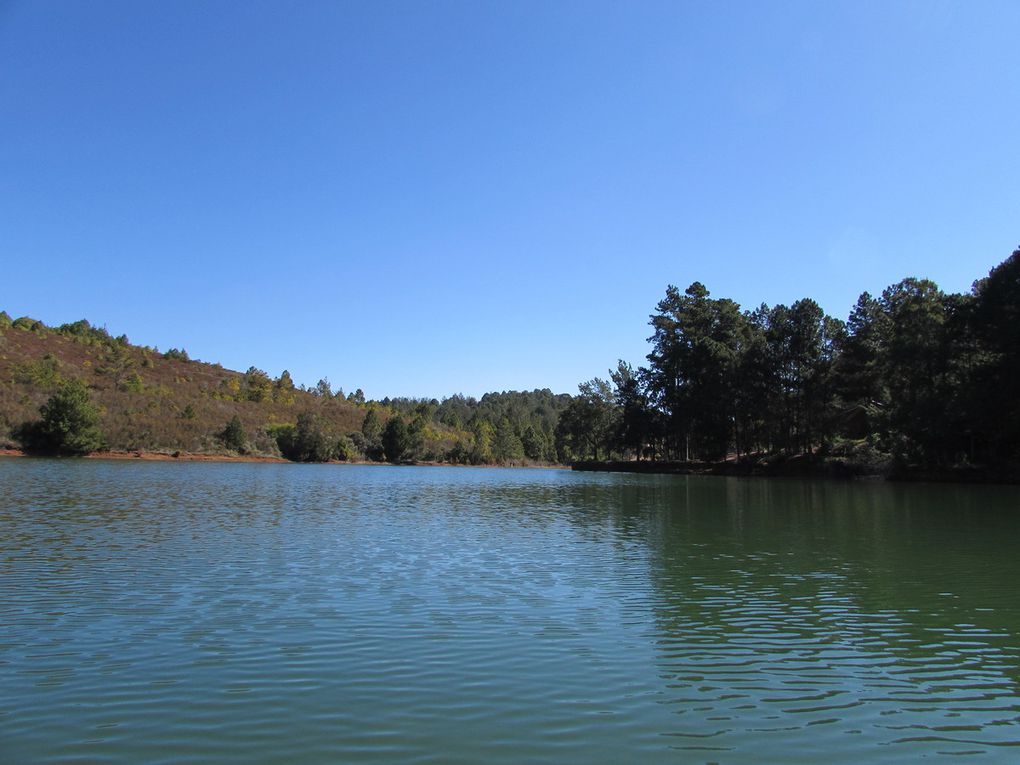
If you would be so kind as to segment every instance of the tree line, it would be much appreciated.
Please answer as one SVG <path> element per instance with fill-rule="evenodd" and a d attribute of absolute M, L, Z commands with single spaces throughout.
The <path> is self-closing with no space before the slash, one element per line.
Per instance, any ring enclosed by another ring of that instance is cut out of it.
<path fill-rule="evenodd" d="M 560 456 L 556 434 L 560 412 L 568 406 L 573 397 L 542 389 L 522 392 L 512 391 L 487 393 L 479 399 L 459 394 L 440 399 L 410 398 L 385 398 L 379 401 L 361 399 L 364 416 L 359 429 L 340 435 L 321 419 L 310 413 L 299 415 L 296 425 L 277 426 L 271 429 L 283 456 L 297 461 L 358 460 L 385 462 L 431 462 L 468 465 L 514 465 L 558 462 Z"/>
<path fill-rule="evenodd" d="M 928 279 L 908 278 L 886 288 L 878 297 L 863 292 L 845 321 L 828 316 L 812 298 L 746 310 L 730 299 L 716 298 L 698 281 L 682 291 L 671 284 L 649 320 L 653 331 L 646 365 L 636 369 L 621 361 L 608 379 L 585 381 L 559 421 L 559 438 L 578 459 L 624 458 L 674 460 L 758 459 L 807 453 L 893 467 L 951 468 L 972 465 L 1011 467 L 1020 462 L 1020 253 L 1019 249 L 963 294 L 947 294 Z"/>
<path fill-rule="evenodd" d="M 1014 470 L 1020 463 L 1020 254 L 1019 249 L 964 294 L 946 294 L 928 279 L 908 278 L 886 288 L 880 295 L 862 294 L 845 321 L 828 316 L 813 299 L 743 310 L 733 300 L 715 297 L 698 281 L 682 291 L 671 285 L 649 319 L 652 330 L 646 364 L 636 368 L 621 360 L 607 377 L 583 382 L 575 396 L 543 390 L 494 392 L 475 397 L 367 399 L 360 389 L 348 395 L 323 379 L 313 388 L 297 387 L 287 371 L 274 378 L 253 366 L 242 374 L 190 359 L 185 350 L 138 347 L 83 320 L 51 329 L 34 318 L 0 318 L 0 429 L 30 451 L 82 454 L 99 448 L 238 452 L 281 456 L 297 461 L 355 460 L 465 464 L 526 464 L 618 459 L 673 461 L 768 460 L 808 454 L 883 469 L 910 466 L 942 469 L 979 465 Z M 24 417 L 34 406 L 41 418 Z"/>

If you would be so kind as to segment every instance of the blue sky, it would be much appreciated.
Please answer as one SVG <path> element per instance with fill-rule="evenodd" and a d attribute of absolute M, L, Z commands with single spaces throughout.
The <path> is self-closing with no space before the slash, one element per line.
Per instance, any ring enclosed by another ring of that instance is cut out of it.
<path fill-rule="evenodd" d="M 1020 8 L 1017 2 L 363 2 L 0 2 L 0 308 L 55 324 L 84 317 L 145 345 L 185 347 L 192 356 L 242 370 L 253 365 L 312 386 L 322 376 L 348 391 L 361 386 L 369 396 L 429 396 L 541 387 L 567 393 L 623 358 L 639 365 L 647 352 L 648 317 L 670 283 L 683 287 L 696 280 L 747 307 L 813 297 L 831 314 L 845 319 L 857 296 L 912 275 L 930 277 L 947 291 L 962 291 L 1020 245 L 1020 72 L 1015 57 Z"/>

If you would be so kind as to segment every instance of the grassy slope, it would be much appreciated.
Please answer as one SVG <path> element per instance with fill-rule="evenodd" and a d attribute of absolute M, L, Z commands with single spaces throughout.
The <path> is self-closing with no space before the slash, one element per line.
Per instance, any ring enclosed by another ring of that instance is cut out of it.
<path fill-rule="evenodd" d="M 69 336 L 41 326 L 33 330 L 10 326 L 0 329 L 0 445 L 11 445 L 10 430 L 24 421 L 38 419 L 40 406 L 58 388 L 60 381 L 77 377 L 88 385 L 92 401 L 102 408 L 102 427 L 111 449 L 204 453 L 221 453 L 226 451 L 215 436 L 235 414 L 240 418 L 255 453 L 277 455 L 276 443 L 266 434 L 266 426 L 294 422 L 301 411 L 317 412 L 336 436 L 359 430 L 367 409 L 338 398 L 321 398 L 299 389 L 259 402 L 248 400 L 244 374 L 212 364 L 164 357 L 154 350 L 113 341 L 101 342 L 93 335 L 82 337 Z"/>

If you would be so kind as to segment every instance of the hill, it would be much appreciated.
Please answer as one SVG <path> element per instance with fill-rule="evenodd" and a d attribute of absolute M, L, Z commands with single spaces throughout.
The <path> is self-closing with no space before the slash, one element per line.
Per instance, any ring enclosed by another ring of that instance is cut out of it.
<path fill-rule="evenodd" d="M 491 393 L 479 400 L 457 395 L 442 400 L 402 399 L 367 401 L 360 390 L 347 396 L 333 392 L 324 380 L 311 390 L 295 385 L 286 369 L 274 377 L 252 366 L 245 373 L 189 358 L 185 350 L 175 348 L 165 351 L 133 344 L 83 320 L 52 327 L 28 316 L 15 319 L 0 311 L 0 447 L 12 448 L 31 443 L 24 426 L 40 420 L 40 408 L 70 386 L 84 388 L 86 397 L 97 409 L 103 450 L 172 454 L 284 457 L 301 461 L 350 460 L 428 461 L 479 464 L 523 464 L 556 462 L 555 433 L 559 414 L 572 398 L 547 391 Z"/>
<path fill-rule="evenodd" d="M 39 407 L 68 380 L 83 381 L 93 402 L 99 406 L 107 446 L 112 450 L 211 453 L 229 451 L 218 434 L 237 416 L 247 437 L 244 450 L 256 454 L 277 455 L 280 451 L 272 432 L 275 426 L 295 423 L 299 412 L 313 412 L 329 430 L 342 434 L 360 430 L 367 409 L 353 403 L 295 388 L 286 371 L 274 379 L 254 367 L 245 373 L 190 359 L 184 350 L 172 349 L 162 354 L 154 348 L 129 344 L 126 336 L 115 337 L 84 320 L 51 328 L 39 321 L 24 317 L 12 321 L 4 313 L 0 318 L 0 441 L 12 442 L 12 432 L 22 423 L 38 418 Z"/>

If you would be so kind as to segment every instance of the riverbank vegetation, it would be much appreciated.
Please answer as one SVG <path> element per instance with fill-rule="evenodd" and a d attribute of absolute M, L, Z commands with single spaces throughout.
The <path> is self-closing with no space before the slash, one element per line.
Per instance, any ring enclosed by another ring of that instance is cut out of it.
<path fill-rule="evenodd" d="M 845 321 L 827 315 L 814 300 L 745 309 L 696 282 L 683 291 L 671 285 L 649 319 L 653 334 L 645 367 L 620 361 L 607 377 L 582 382 L 576 395 L 554 394 L 549 389 L 433 399 L 367 399 L 360 389 L 346 395 L 323 378 L 312 388 L 296 385 L 285 369 L 276 378 L 253 366 L 243 373 L 191 359 L 185 349 L 138 346 L 84 320 L 53 327 L 27 317 L 13 319 L 0 311 L 0 447 L 20 447 L 30 453 L 83 454 L 99 449 L 177 454 L 225 454 L 319 462 L 333 460 L 522 465 L 588 461 L 618 466 L 645 461 L 673 472 L 862 474 L 1014 480 L 1020 473 L 1020 258 L 1019 249 L 964 294 L 947 294 L 928 279 L 906 278 L 875 296 L 863 293 Z"/>
<path fill-rule="evenodd" d="M 900 475 L 972 475 L 1017 478 L 1020 461 L 1020 253 L 1019 249 L 964 294 L 946 294 L 928 279 L 908 278 L 886 288 L 879 297 L 863 293 L 845 321 L 826 315 L 814 299 L 744 310 L 732 300 L 715 297 L 698 281 L 682 291 L 671 285 L 649 319 L 653 331 L 647 365 L 636 369 L 621 361 L 608 379 L 585 381 L 560 420 L 561 437 L 579 458 L 592 460 L 629 459 L 677 463 L 744 464 L 809 463 L 824 471 L 844 464 L 855 471 Z"/>
<path fill-rule="evenodd" d="M 296 385 L 287 370 L 274 377 L 253 366 L 243 373 L 192 359 L 183 348 L 159 349 L 131 344 L 125 335 L 116 337 L 84 320 L 53 327 L 30 317 L 13 318 L 0 311 L 0 448 L 20 448 L 29 453 L 76 455 L 100 450 L 181 455 L 245 455 L 253 457 L 283 457 L 297 461 L 359 460 L 403 462 L 424 461 L 464 464 L 549 464 L 557 461 L 555 433 L 559 415 L 573 397 L 544 391 L 488 393 L 480 399 L 458 395 L 443 399 L 367 399 L 360 389 L 346 395 L 323 378 L 312 388 Z"/>

